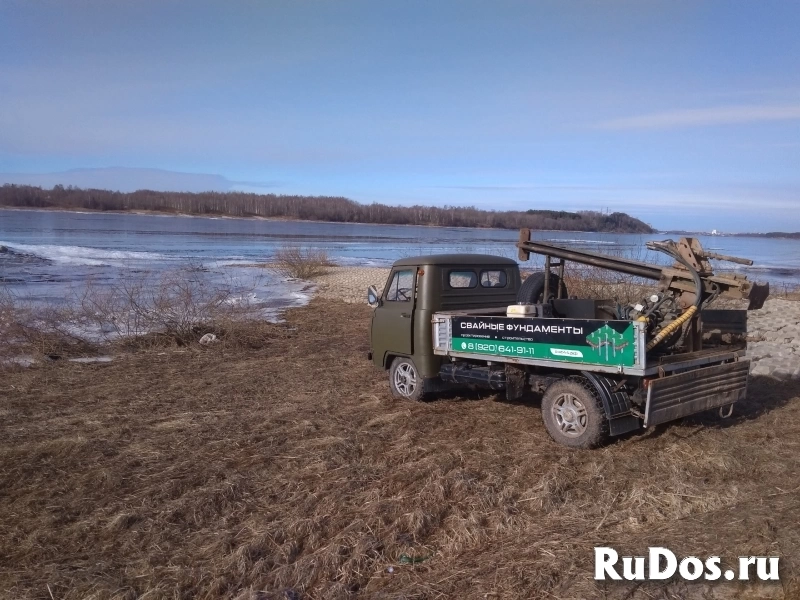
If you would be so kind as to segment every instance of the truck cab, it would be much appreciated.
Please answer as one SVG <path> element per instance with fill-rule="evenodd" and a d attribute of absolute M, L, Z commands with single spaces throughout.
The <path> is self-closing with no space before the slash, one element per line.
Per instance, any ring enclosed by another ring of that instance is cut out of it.
<path fill-rule="evenodd" d="M 425 392 L 436 391 L 442 382 L 438 377 L 443 358 L 433 352 L 431 320 L 435 312 L 468 309 L 494 309 L 516 303 L 521 281 L 519 267 L 516 261 L 501 257 L 477 254 L 444 254 L 404 258 L 395 262 L 382 291 L 372 288 L 368 291 L 370 303 L 374 308 L 370 329 L 371 350 L 368 355 L 376 366 L 390 371 L 391 390 L 395 396 L 419 400 Z"/>

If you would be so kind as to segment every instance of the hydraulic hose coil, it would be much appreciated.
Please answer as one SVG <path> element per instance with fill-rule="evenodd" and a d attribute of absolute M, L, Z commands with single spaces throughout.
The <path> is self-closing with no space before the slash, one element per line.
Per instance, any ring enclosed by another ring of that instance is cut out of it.
<path fill-rule="evenodd" d="M 683 313 L 677 318 L 662 329 L 646 346 L 646 350 L 649 351 L 680 327 L 687 321 L 692 318 L 697 311 L 697 305 L 692 305 Z"/>

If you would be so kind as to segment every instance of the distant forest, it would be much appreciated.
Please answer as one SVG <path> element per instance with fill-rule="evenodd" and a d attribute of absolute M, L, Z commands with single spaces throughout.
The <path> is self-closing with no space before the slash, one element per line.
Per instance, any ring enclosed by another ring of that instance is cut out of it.
<path fill-rule="evenodd" d="M 233 192 L 222 193 L 216 192 L 192 193 L 141 190 L 129 193 L 58 186 L 50 190 L 32 186 L 6 184 L 0 188 L 0 206 L 26 208 L 55 208 L 72 210 L 81 209 L 103 211 L 155 211 L 164 213 L 219 216 L 282 218 L 288 219 L 337 222 L 515 229 L 523 227 L 540 230 L 558 230 L 633 233 L 654 233 L 648 224 L 621 212 L 607 214 L 593 211 L 572 212 L 547 210 L 507 211 L 482 210 L 472 207 L 389 206 L 382 204 L 361 204 L 343 197 L 274 195 Z"/>
<path fill-rule="evenodd" d="M 739 234 L 744 236 L 753 237 L 780 238 L 791 239 L 795 239 L 800 240 L 800 232 L 770 232 L 766 233 Z"/>

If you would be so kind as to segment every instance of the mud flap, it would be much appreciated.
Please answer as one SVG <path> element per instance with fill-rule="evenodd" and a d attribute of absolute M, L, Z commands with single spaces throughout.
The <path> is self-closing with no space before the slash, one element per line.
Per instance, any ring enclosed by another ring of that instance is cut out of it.
<path fill-rule="evenodd" d="M 600 395 L 609 424 L 609 434 L 615 436 L 639 429 L 642 421 L 631 413 L 631 405 L 629 395 L 623 390 L 613 391 L 616 383 L 612 380 L 600 375 L 586 371 L 581 371 L 582 375 L 590 381 Z"/>
<path fill-rule="evenodd" d="M 711 409 L 730 405 L 746 397 L 750 360 L 742 359 L 735 362 L 717 365 L 651 380 L 648 385 L 648 389 L 644 423 L 645 427 L 656 425 Z"/>
<path fill-rule="evenodd" d="M 510 401 L 517 400 L 523 396 L 526 379 L 526 374 L 525 370 L 512 364 L 506 363 L 505 366 L 505 375 L 506 379 L 505 383 L 506 399 Z"/>

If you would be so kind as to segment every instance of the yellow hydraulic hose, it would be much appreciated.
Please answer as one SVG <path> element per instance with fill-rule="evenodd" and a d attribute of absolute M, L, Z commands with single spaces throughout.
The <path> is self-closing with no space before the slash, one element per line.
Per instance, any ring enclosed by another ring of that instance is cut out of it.
<path fill-rule="evenodd" d="M 694 305 L 689 307 L 686 311 L 673 321 L 662 329 L 646 346 L 646 350 L 649 351 L 657 345 L 692 317 L 697 311 L 697 306 Z"/>

